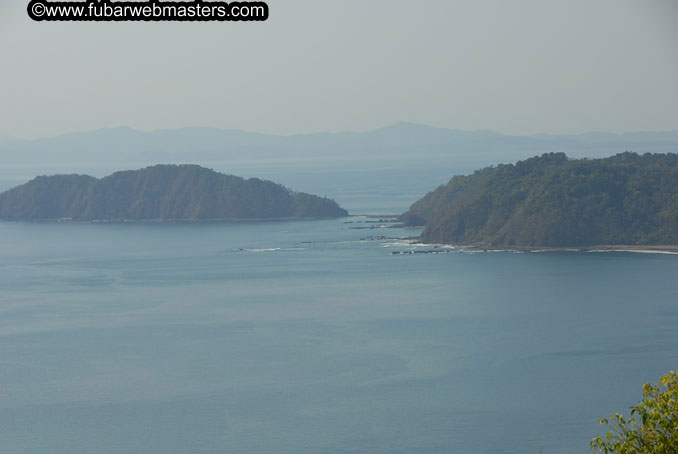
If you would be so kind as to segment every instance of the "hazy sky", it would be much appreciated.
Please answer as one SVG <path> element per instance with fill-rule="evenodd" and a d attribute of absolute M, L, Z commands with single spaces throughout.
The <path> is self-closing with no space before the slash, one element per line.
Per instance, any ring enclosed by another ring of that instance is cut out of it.
<path fill-rule="evenodd" d="M 287 134 L 323 131 L 366 130 L 403 120 L 456 129 L 489 129 L 516 134 L 678 129 L 678 0 L 528 1 L 269 0 L 269 21 L 246 23 L 67 23 L 32 22 L 25 11 L 28 0 L 0 0 L 0 135 L 33 138 L 80 130 L 127 125 L 143 130 L 189 126 L 208 126 Z"/>

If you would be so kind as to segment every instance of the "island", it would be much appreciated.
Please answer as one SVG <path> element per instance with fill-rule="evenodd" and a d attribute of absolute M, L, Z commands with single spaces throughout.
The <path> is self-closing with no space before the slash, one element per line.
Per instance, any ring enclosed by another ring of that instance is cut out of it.
<path fill-rule="evenodd" d="M 0 194 L 0 220 L 64 220 L 87 221 L 193 221 L 331 218 L 347 216 L 347 212 L 333 200 L 301 192 L 294 192 L 280 184 L 255 178 L 246 179 L 236 176 L 223 174 L 197 165 L 157 165 L 138 170 L 120 171 L 100 179 L 85 175 L 65 175 L 39 176 L 28 182 Z"/>
<path fill-rule="evenodd" d="M 564 153 L 549 153 L 513 164 L 488 167 L 466 176 L 455 176 L 445 185 L 439 187 L 414 203 L 400 218 L 406 226 L 424 226 L 419 241 L 427 243 L 440 243 L 488 248 L 532 249 L 537 248 L 591 248 L 614 249 L 623 246 L 675 250 L 678 243 L 678 155 L 624 152 L 605 159 L 569 159 Z"/>

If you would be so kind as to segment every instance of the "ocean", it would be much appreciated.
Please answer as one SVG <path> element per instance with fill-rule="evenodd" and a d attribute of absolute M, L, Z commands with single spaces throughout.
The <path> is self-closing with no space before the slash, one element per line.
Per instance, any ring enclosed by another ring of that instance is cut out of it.
<path fill-rule="evenodd" d="M 420 234 L 418 229 L 393 228 L 387 219 L 357 216 L 330 220 L 215 223 L 90 223 L 0 222 L 0 439 L 5 453 L 158 453 L 531 453 L 556 454 L 589 452 L 588 441 L 603 430 L 597 420 L 616 412 L 625 412 L 642 397 L 642 385 L 678 367 L 678 256 L 621 252 L 587 253 L 565 252 L 520 253 L 464 251 L 440 247 L 437 254 L 393 254 L 433 248 L 408 244 L 407 238 Z M 354 214 L 396 214 L 444 180 L 443 169 L 397 174 L 354 171 L 328 174 L 276 175 L 274 169 L 263 175 L 299 189 L 334 197 Z"/>

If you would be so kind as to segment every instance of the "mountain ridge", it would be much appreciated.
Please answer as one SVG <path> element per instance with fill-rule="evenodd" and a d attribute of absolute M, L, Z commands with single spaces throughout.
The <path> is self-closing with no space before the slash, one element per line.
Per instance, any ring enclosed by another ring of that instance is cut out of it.
<path fill-rule="evenodd" d="M 98 162 L 102 159 L 112 162 L 208 162 L 216 160 L 239 160 L 248 159 L 264 162 L 272 159 L 311 160 L 369 158 L 377 160 L 394 157 L 411 160 L 424 158 L 440 160 L 466 156 L 493 154 L 511 160 L 521 159 L 540 152 L 566 152 L 578 156 L 600 157 L 622 149 L 644 152 L 669 152 L 678 149 L 678 131 L 638 132 L 619 134 L 595 132 L 571 135 L 540 134 L 529 136 L 510 135 L 486 130 L 469 131 L 443 128 L 412 123 L 402 122 L 363 132 L 323 132 L 307 134 L 283 135 L 205 127 L 192 127 L 143 131 L 128 127 L 104 128 L 30 140 L 0 141 L 0 158 L 9 163 L 74 161 L 79 163 Z"/>

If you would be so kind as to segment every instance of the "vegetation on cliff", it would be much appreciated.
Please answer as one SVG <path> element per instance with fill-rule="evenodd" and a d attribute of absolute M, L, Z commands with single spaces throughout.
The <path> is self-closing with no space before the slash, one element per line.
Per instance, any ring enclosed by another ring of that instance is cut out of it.
<path fill-rule="evenodd" d="M 348 214 L 335 201 L 304 193 L 296 193 L 279 184 L 254 178 L 246 179 L 235 176 L 222 174 L 196 165 L 158 165 L 139 170 L 118 172 L 101 179 L 83 175 L 66 175 L 40 176 L 27 183 L 0 194 L 0 218 L 15 220 L 43 220 L 66 219 L 90 221 L 95 220 L 221 220 L 340 217 Z"/>
<path fill-rule="evenodd" d="M 639 154 L 626 152 L 604 159 L 568 159 L 564 153 L 551 153 L 512 164 L 486 168 L 467 176 L 457 176 L 413 204 L 401 218 L 408 225 L 424 225 L 422 241 L 485 246 L 516 247 L 546 246 L 551 247 L 605 245 L 678 245 L 678 154 Z"/>

